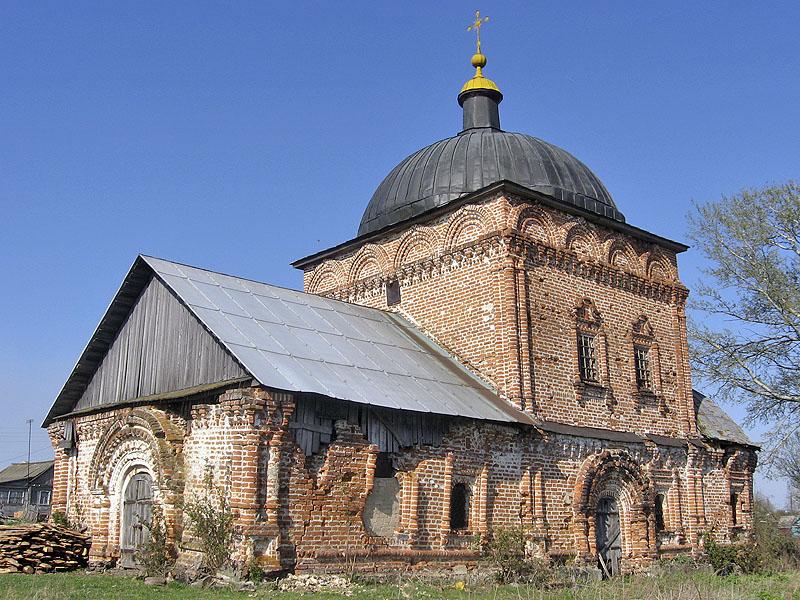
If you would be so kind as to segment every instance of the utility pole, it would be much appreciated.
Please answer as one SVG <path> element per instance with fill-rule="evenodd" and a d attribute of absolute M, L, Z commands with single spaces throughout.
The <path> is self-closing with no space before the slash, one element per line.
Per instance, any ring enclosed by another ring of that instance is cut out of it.
<path fill-rule="evenodd" d="M 31 496 L 30 481 L 30 466 L 31 444 L 32 419 L 27 419 L 28 431 L 28 444 L 27 463 L 26 486 L 26 510 L 30 505 Z"/>

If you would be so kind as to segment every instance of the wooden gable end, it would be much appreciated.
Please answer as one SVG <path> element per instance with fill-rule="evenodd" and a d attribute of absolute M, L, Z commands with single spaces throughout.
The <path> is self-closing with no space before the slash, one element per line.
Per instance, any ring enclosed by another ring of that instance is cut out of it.
<path fill-rule="evenodd" d="M 248 374 L 230 354 L 203 326 L 198 320 L 156 276 L 147 284 L 73 409 L 78 410 L 91 408 L 248 376 Z"/>

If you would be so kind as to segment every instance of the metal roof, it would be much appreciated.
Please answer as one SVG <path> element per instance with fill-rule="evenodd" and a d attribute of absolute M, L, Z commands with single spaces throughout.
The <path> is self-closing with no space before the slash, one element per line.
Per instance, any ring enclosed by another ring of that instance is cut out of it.
<path fill-rule="evenodd" d="M 409 219 L 499 181 L 507 180 L 552 197 L 559 201 L 622 223 L 625 217 L 617 209 L 610 195 L 600 180 L 587 166 L 565 150 L 532 136 L 485 127 L 465 131 L 421 149 L 405 159 L 392 170 L 375 191 L 363 215 L 358 232 L 360 236 Z"/>
<path fill-rule="evenodd" d="M 28 463 L 13 463 L 4 469 L 0 471 L 0 483 L 6 483 L 16 481 L 23 481 L 29 478 L 33 479 L 44 473 L 49 469 L 53 467 L 54 461 L 33 462 L 30 463 L 30 471 L 28 471 Z"/>
<path fill-rule="evenodd" d="M 333 398 L 382 407 L 507 422 L 534 423 L 531 417 L 513 407 L 413 324 L 398 314 L 360 306 L 141 255 L 132 268 L 119 292 L 120 306 L 114 300 L 98 329 L 106 340 L 121 323 L 135 286 L 144 286 L 143 269 L 154 273 L 252 376 L 264 386 L 292 392 L 316 393 Z M 75 383 L 68 381 L 44 423 L 71 411 L 70 401 L 88 382 L 87 371 L 103 359 L 91 341 L 75 369 L 83 369 Z M 110 315 L 116 315 L 112 324 L 103 327 Z"/>
<path fill-rule="evenodd" d="M 693 395 L 699 431 L 702 435 L 708 438 L 752 446 L 757 446 L 748 437 L 739 425 L 718 405 L 714 401 L 697 390 L 693 390 Z"/>

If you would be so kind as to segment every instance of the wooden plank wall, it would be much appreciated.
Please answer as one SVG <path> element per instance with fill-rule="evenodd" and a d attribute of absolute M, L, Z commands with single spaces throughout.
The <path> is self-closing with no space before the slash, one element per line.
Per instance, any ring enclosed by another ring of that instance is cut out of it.
<path fill-rule="evenodd" d="M 133 399 L 138 397 L 184 389 L 189 387 L 247 376 L 246 372 L 157 278 L 153 278 L 142 293 L 74 409 L 76 410 Z"/>
<path fill-rule="evenodd" d="M 351 423 L 358 424 L 369 441 L 378 445 L 381 452 L 397 452 L 404 448 L 419 444 L 439 445 L 454 418 L 432 414 L 388 409 L 323 398 L 307 396 L 300 396 L 297 401 L 297 406 L 291 420 L 290 427 L 298 444 L 306 455 L 316 454 L 334 438 L 334 424 L 336 420 L 346 420 Z"/>

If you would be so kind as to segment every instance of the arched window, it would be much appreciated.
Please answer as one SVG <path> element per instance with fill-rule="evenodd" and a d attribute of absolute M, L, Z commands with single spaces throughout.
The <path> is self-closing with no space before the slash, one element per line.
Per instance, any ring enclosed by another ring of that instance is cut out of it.
<path fill-rule="evenodd" d="M 664 515 L 666 500 L 664 494 L 657 494 L 655 500 L 655 523 L 656 531 L 660 532 L 665 530 L 665 524 Z"/>
<path fill-rule="evenodd" d="M 457 483 L 452 487 L 450 501 L 450 526 L 451 530 L 462 530 L 468 528 L 469 503 L 470 495 L 468 487 L 465 483 Z"/>

